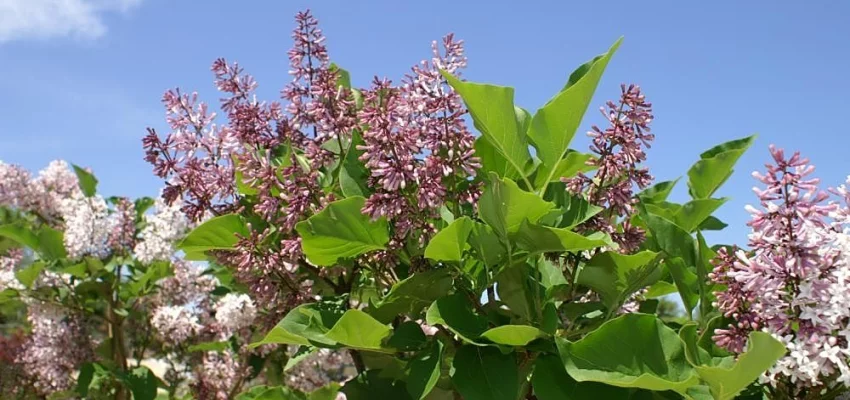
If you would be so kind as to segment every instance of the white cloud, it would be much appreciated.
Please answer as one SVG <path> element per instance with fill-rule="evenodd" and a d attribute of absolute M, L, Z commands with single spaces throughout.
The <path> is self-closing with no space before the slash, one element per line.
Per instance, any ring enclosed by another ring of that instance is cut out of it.
<path fill-rule="evenodd" d="M 139 4 L 142 0 L 0 0 L 0 43 L 23 39 L 46 39 L 58 37 L 71 37 L 85 39 L 94 39 L 103 35 L 108 30 L 103 20 L 104 14 L 115 12 L 125 12 Z"/>

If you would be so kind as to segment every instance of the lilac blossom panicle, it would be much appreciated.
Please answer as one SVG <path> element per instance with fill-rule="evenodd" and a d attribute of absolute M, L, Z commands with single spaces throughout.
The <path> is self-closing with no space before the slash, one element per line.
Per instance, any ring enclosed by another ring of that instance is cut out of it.
<path fill-rule="evenodd" d="M 342 383 L 355 377 L 357 373 L 353 360 L 348 352 L 322 348 L 315 351 L 286 372 L 286 382 L 288 386 L 306 393 L 312 392 L 333 382 Z M 290 357 L 295 356 L 297 347 L 290 345 Z"/>
<path fill-rule="evenodd" d="M 85 197 L 81 193 L 62 200 L 60 208 L 62 218 L 65 224 L 64 241 L 67 254 L 70 259 L 79 259 L 85 256 L 92 256 L 98 258 L 104 258 L 112 252 L 111 240 L 117 219 L 110 216 L 109 208 L 102 196 Z"/>
<path fill-rule="evenodd" d="M 644 147 L 649 148 L 654 138 L 649 126 L 653 119 L 651 104 L 647 102 L 638 85 L 621 85 L 621 99 L 616 103 L 609 101 L 606 108 L 601 108 L 602 113 L 610 124 L 604 131 L 594 125 L 588 134 L 592 140 L 590 149 L 596 156 L 588 160 L 586 164 L 597 169 L 592 177 L 581 173 L 574 177 L 564 180 L 568 190 L 574 194 L 585 193 L 590 203 L 608 209 L 594 216 L 579 226 L 579 230 L 585 232 L 602 232 L 608 234 L 620 247 L 621 252 L 628 253 L 637 249 L 644 239 L 644 232 L 641 228 L 631 225 L 629 217 L 635 213 L 634 205 L 637 200 L 633 195 L 633 187 L 645 188 L 654 180 L 646 168 L 638 165 L 646 159 Z M 624 221 L 618 230 L 617 219 Z"/>
<path fill-rule="evenodd" d="M 155 211 L 151 214 L 143 215 L 144 226 L 140 231 L 138 240 L 133 250 L 134 257 L 142 263 L 147 264 L 157 261 L 166 261 L 171 259 L 176 251 L 176 242 L 181 239 L 189 230 L 191 225 L 181 209 L 182 202 L 177 200 L 170 205 L 160 196 L 155 201 L 154 205 Z"/>
<path fill-rule="evenodd" d="M 33 380 L 35 389 L 40 393 L 46 395 L 72 388 L 75 383 L 75 374 L 82 363 L 93 358 L 91 341 L 85 330 L 81 320 L 78 316 L 71 314 L 56 306 L 50 304 L 38 302 L 32 302 L 28 308 L 28 319 L 32 327 L 32 331 L 16 361 L 22 365 L 24 370 Z"/>
<path fill-rule="evenodd" d="M 450 199 L 463 203 L 474 203 L 480 195 L 479 187 L 472 185 L 454 193 L 455 188 L 474 177 L 480 166 L 480 161 L 474 154 L 474 138 L 465 125 L 463 117 L 467 112 L 459 95 L 446 83 L 440 69 L 458 76 L 467 63 L 461 40 L 457 42 L 451 34 L 442 39 L 442 53 L 436 41 L 432 43 L 432 59 L 416 65 L 397 88 L 389 80 L 375 78 L 370 89 L 364 92 L 364 107 L 359 111 L 358 118 L 367 127 L 363 133 L 364 144 L 357 147 L 363 153 L 359 158 L 370 172 L 369 185 L 376 190 L 367 200 L 363 212 L 374 218 L 387 217 L 394 226 L 393 237 L 388 247 L 392 250 L 401 247 L 408 236 L 415 231 L 422 247 L 435 232 L 435 227 L 428 221 L 438 217 L 439 209 Z M 374 258 L 391 261 L 388 252 L 381 252 Z"/>
<path fill-rule="evenodd" d="M 0 205 L 19 210 L 34 213 L 45 219 L 45 221 L 54 224 L 58 223 L 57 218 L 61 217 L 61 204 L 63 200 L 74 197 L 81 193 L 76 175 L 71 171 L 68 163 L 62 160 L 54 160 L 44 169 L 40 171 L 37 177 L 33 177 L 26 169 L 17 165 L 7 164 L 0 161 Z"/>
<path fill-rule="evenodd" d="M 747 206 L 752 218 L 748 224 L 752 229 L 749 240 L 750 251 L 721 249 L 713 261 L 714 271 L 708 275 L 714 283 L 725 285 L 726 290 L 717 292 L 715 306 L 733 323 L 714 332 L 714 340 L 718 345 L 736 353 L 745 352 L 747 336 L 753 331 L 769 332 L 786 346 L 788 353 L 767 372 L 762 380 L 774 386 L 790 390 L 792 396 L 802 396 L 804 391 L 831 388 L 838 384 L 850 387 L 850 348 L 849 344 L 850 298 L 850 239 L 848 235 L 846 186 L 833 190 L 844 198 L 845 205 L 827 201 L 830 194 L 818 188 L 819 180 L 811 177 L 814 167 L 797 152 L 787 158 L 782 150 L 771 146 L 770 150 L 774 163 L 766 165 L 767 173 L 754 172 L 753 176 L 763 184 L 765 188 L 753 188 L 761 203 L 761 208 Z"/>

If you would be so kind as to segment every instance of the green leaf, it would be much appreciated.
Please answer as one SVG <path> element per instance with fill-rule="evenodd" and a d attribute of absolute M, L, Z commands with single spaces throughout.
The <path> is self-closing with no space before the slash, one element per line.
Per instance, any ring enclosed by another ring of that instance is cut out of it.
<path fill-rule="evenodd" d="M 448 83 L 463 99 L 476 127 L 487 140 L 487 143 L 501 155 L 518 175 L 524 177 L 527 167 L 532 162 L 525 134 L 519 132 L 520 126 L 523 122 L 518 121 L 517 114 L 513 101 L 514 95 L 514 88 L 460 81 L 444 71 L 442 73 Z"/>
<path fill-rule="evenodd" d="M 609 61 L 621 43 L 622 39 L 618 39 L 602 57 L 597 59 L 575 83 L 569 85 L 535 113 L 528 135 L 537 150 L 536 154 L 542 162 L 537 174 L 546 177 L 539 189 L 542 194 L 547 184 L 554 178 L 558 164 L 566 154 L 570 143 L 581 122 L 603 73 Z"/>
<path fill-rule="evenodd" d="M 595 255 L 580 272 L 578 278 L 578 283 L 594 289 L 600 296 L 604 304 L 610 309 L 616 308 L 632 294 L 644 287 L 649 285 L 661 278 L 661 270 L 655 262 L 658 254 L 651 251 L 644 251 L 630 255 L 621 254 L 614 251 L 607 251 Z"/>
<path fill-rule="evenodd" d="M 424 399 L 431 391 L 437 383 L 440 377 L 441 369 L 441 363 L 444 346 L 442 342 L 438 340 L 434 340 L 429 348 L 417 354 L 408 364 L 409 370 L 409 376 L 407 382 L 407 392 L 415 399 Z"/>
<path fill-rule="evenodd" d="M 334 63 L 330 63 L 329 69 L 337 74 L 338 80 L 337 85 L 346 88 L 352 88 L 351 81 L 350 72 L 340 67 Z"/>
<path fill-rule="evenodd" d="M 467 240 L 473 228 L 473 221 L 467 217 L 462 217 L 455 220 L 448 226 L 437 233 L 431 240 L 425 250 L 424 257 L 437 261 L 448 261 L 461 262 L 464 250 L 467 246 Z"/>
<path fill-rule="evenodd" d="M 531 383 L 538 400 L 565 400 L 622 399 L 636 399 L 640 398 L 634 394 L 647 394 L 643 391 L 632 391 L 626 389 L 594 382 L 577 382 L 568 375 L 559 357 L 551 354 L 542 354 L 535 362 Z"/>
<path fill-rule="evenodd" d="M 98 182 L 95 176 L 86 170 L 76 165 L 72 164 L 73 169 L 78 179 L 78 183 L 81 190 L 86 197 L 91 197 L 95 195 Z"/>
<path fill-rule="evenodd" d="M 681 257 L 687 266 L 694 266 L 696 261 L 695 248 L 695 244 L 692 236 L 683 229 L 674 223 L 668 220 L 658 216 L 650 214 L 643 214 L 643 218 L 659 247 L 671 257 Z"/>
<path fill-rule="evenodd" d="M 558 226 L 560 228 L 572 228 L 586 221 L 603 210 L 603 208 L 598 206 L 593 205 L 583 198 L 579 196 L 574 196 L 568 193 L 565 189 L 560 186 L 551 185 L 550 190 L 553 186 L 558 188 L 560 195 L 556 198 L 555 203 L 564 211 Z"/>
<path fill-rule="evenodd" d="M 387 342 L 387 346 L 400 350 L 405 351 L 415 350 L 420 348 L 426 343 L 427 339 L 420 325 L 414 321 L 405 321 L 397 326 L 394 330 L 393 334 Z"/>
<path fill-rule="evenodd" d="M 677 292 L 677 287 L 672 283 L 663 280 L 654 283 L 649 287 L 645 297 L 649 299 L 653 299 L 665 296 Z"/>
<path fill-rule="evenodd" d="M 312 263 L 321 266 L 332 266 L 342 259 L 349 259 L 370 251 L 384 249 L 389 239 L 389 229 L 385 217 L 372 222 L 369 217 L 361 212 L 365 202 L 364 197 L 350 197 L 345 199 L 333 202 L 320 212 L 297 224 L 296 229 L 301 236 L 303 252 Z"/>
<path fill-rule="evenodd" d="M 25 268 L 19 270 L 15 272 L 15 276 L 20 283 L 27 288 L 31 288 L 33 284 L 38 277 L 41 272 L 45 267 L 45 262 L 35 262 Z"/>
<path fill-rule="evenodd" d="M 352 132 L 351 142 L 340 169 L 338 177 L 342 193 L 346 197 L 352 197 L 359 196 L 366 197 L 371 194 L 371 190 L 367 184 L 369 172 L 359 158 L 364 152 L 356 147 L 364 144 L 361 133 L 356 128 Z"/>
<path fill-rule="evenodd" d="M 693 232 L 702 223 L 715 211 L 729 199 L 727 198 L 716 199 L 710 198 L 705 199 L 700 199 L 692 200 L 684 204 L 676 213 L 673 218 L 673 222 L 687 232 Z"/>
<path fill-rule="evenodd" d="M 383 376 L 383 370 L 376 369 L 372 369 L 362 373 L 353 379 L 346 382 L 341 391 L 345 394 L 347 400 L 370 400 L 383 399 L 404 400 L 411 399 L 404 382 Z"/>
<path fill-rule="evenodd" d="M 468 239 L 470 245 L 477 253 L 479 259 L 491 270 L 502 262 L 505 257 L 507 252 L 498 237 L 490 226 L 477 222 L 475 222 L 472 230 Z"/>
<path fill-rule="evenodd" d="M 130 371 L 126 376 L 126 381 L 133 395 L 133 400 L 154 400 L 156 397 L 159 380 L 153 372 L 146 367 L 138 367 Z"/>
<path fill-rule="evenodd" d="M 327 385 L 313 391 L 308 394 L 308 400 L 336 400 L 341 387 L 340 383 L 332 382 Z"/>
<path fill-rule="evenodd" d="M 14 223 L 16 224 L 8 224 L 0 226 L 0 236 L 2 236 L 12 240 L 35 251 L 37 251 L 39 247 L 39 243 L 37 234 L 28 228 L 20 224 Z"/>
<path fill-rule="evenodd" d="M 728 225 L 720 220 L 713 216 L 709 216 L 699 225 L 698 229 L 704 231 L 717 231 L 725 229 Z"/>
<path fill-rule="evenodd" d="M 551 175 L 543 175 L 540 170 L 535 177 L 535 187 L 542 188 L 548 183 L 561 181 L 562 178 L 570 178 L 575 176 L 580 172 L 588 172 L 597 168 L 587 164 L 588 160 L 595 158 L 590 154 L 569 150 L 562 160 L 559 161 Z M 542 182 L 549 177 L 550 182 Z"/>
<path fill-rule="evenodd" d="M 178 248 L 186 252 L 203 252 L 211 250 L 233 250 L 239 239 L 238 235 L 245 237 L 249 235 L 248 227 L 238 214 L 227 214 L 211 218 L 195 228 L 179 243 Z"/>
<path fill-rule="evenodd" d="M 487 330 L 480 336 L 489 340 L 494 343 L 503 345 L 520 347 L 525 346 L 537 339 L 546 336 L 546 333 L 535 327 L 526 325 L 503 325 Z"/>
<path fill-rule="evenodd" d="M 689 179 L 688 184 L 691 196 L 696 199 L 702 199 L 710 197 L 732 174 L 734 165 L 747 149 L 752 145 L 756 136 L 754 135 L 749 137 L 727 142 L 717 146 L 701 154 L 701 159 L 690 168 L 688 172 Z"/>
<path fill-rule="evenodd" d="M 557 345 L 567 372 L 578 382 L 592 381 L 620 387 L 645 389 L 658 391 L 673 390 L 681 393 L 700 382 L 695 372 L 686 359 L 685 349 L 676 332 L 664 325 L 662 321 L 651 315 L 634 313 L 621 316 L 605 323 L 583 338 L 575 342 L 558 339 Z"/>
<path fill-rule="evenodd" d="M 482 347 L 465 345 L 458 350 L 453 360 L 451 377 L 455 387 L 465 400 L 516 400 L 519 394 L 519 372 L 517 367 L 515 353 L 503 354 L 495 347 Z"/>
<path fill-rule="evenodd" d="M 544 293 L 545 289 L 539 281 L 533 280 L 532 267 L 525 263 L 520 263 L 503 269 L 496 277 L 496 287 L 499 300 L 506 304 L 511 311 L 526 321 L 537 321 L 539 316 L 540 308 L 539 304 Z"/>
<path fill-rule="evenodd" d="M 64 232 L 46 226 L 42 226 L 37 233 L 39 244 L 38 248 L 35 249 L 44 260 L 58 260 L 66 257 L 66 250 L 64 244 Z"/>
<path fill-rule="evenodd" d="M 568 229 L 562 229 L 530 224 L 523 220 L 518 232 L 510 237 L 517 243 L 519 247 L 531 253 L 556 252 L 578 252 L 604 246 L 608 243 L 605 234 L 599 232 L 586 236 L 573 232 Z"/>
<path fill-rule="evenodd" d="M 341 313 L 323 308 L 319 302 L 301 305 L 291 310 L 261 341 L 250 344 L 251 349 L 261 345 L 272 344 L 311 345 L 315 342 L 331 346 L 337 344 L 323 335 L 341 318 Z"/>
<path fill-rule="evenodd" d="M 190 346 L 189 345 L 188 352 L 219 352 L 223 351 L 227 349 L 231 346 L 230 342 L 226 341 L 217 341 L 213 342 L 205 342 Z"/>
<path fill-rule="evenodd" d="M 490 226 L 502 237 L 506 237 L 510 233 L 514 233 L 518 231 L 522 222 L 526 220 L 531 223 L 536 223 L 543 217 L 550 213 L 555 207 L 554 203 L 547 202 L 534 194 L 520 189 L 517 184 L 509 179 L 501 179 L 491 173 L 491 180 L 478 202 L 480 218 Z"/>
<path fill-rule="evenodd" d="M 673 189 L 679 180 L 679 178 L 675 179 L 677 180 L 660 182 L 649 187 L 637 194 L 638 198 L 644 203 L 656 203 L 665 202 Z"/>
<path fill-rule="evenodd" d="M 459 293 L 456 293 L 439 299 L 433 303 L 426 313 L 426 322 L 430 325 L 442 325 L 468 342 L 472 342 L 482 334 L 487 328 L 487 321 L 485 317 L 475 314 L 472 310 L 469 300 Z"/>
<path fill-rule="evenodd" d="M 448 269 L 433 269 L 424 272 L 416 273 L 396 284 L 392 288 L 379 304 L 367 310 L 374 318 L 383 323 L 388 323 L 401 314 L 413 316 L 418 315 L 423 308 L 427 307 L 437 299 L 446 295 L 451 288 L 453 280 Z"/>
<path fill-rule="evenodd" d="M 687 358 L 702 380 L 707 383 L 714 399 L 721 400 L 731 400 L 771 367 L 785 354 L 786 350 L 782 343 L 772 337 L 768 333 L 760 332 L 751 332 L 747 347 L 747 351 L 738 356 L 737 360 L 733 357 L 713 358 L 704 350 L 698 346 L 697 325 L 690 324 L 682 327 L 679 334 L 687 349 Z"/>
<path fill-rule="evenodd" d="M 693 311 L 700 299 L 699 290 L 700 283 L 696 274 L 686 265 L 682 259 L 678 257 L 666 259 L 667 270 L 669 270 L 679 293 L 688 316 L 692 315 Z"/>
<path fill-rule="evenodd" d="M 382 345 L 383 341 L 391 335 L 392 329 L 388 326 L 381 323 L 368 314 L 360 310 L 352 309 L 345 312 L 342 316 L 325 336 L 330 339 L 348 347 L 362 350 L 387 351 Z"/>

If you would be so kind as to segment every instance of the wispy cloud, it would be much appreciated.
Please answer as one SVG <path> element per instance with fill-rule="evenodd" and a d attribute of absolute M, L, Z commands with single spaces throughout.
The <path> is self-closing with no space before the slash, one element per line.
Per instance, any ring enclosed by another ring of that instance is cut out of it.
<path fill-rule="evenodd" d="M 14 40 L 37 39 L 41 40 L 60 37 L 70 37 L 84 39 L 94 39 L 100 37 L 106 33 L 107 27 L 103 20 L 104 14 L 119 12 L 126 12 L 139 4 L 143 0 L 0 0 L 0 44 Z"/>

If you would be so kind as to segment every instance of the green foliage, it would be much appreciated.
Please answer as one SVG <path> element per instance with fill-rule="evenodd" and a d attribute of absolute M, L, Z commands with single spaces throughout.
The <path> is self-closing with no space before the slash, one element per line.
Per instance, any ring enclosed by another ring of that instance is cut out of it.
<path fill-rule="evenodd" d="M 80 189 L 86 197 L 93 197 L 96 193 L 98 181 L 94 175 L 85 169 L 80 167 L 76 165 L 72 165 L 74 171 L 78 179 Z"/>
<path fill-rule="evenodd" d="M 383 218 L 373 221 L 361 212 L 366 200 L 361 197 L 350 197 L 330 204 L 319 213 L 296 225 L 296 229 L 302 238 L 303 250 L 309 261 L 317 265 L 324 266 L 334 265 L 340 260 L 349 259 L 373 250 L 384 249 L 389 239 L 387 221 Z"/>
<path fill-rule="evenodd" d="M 202 253 L 212 250 L 233 250 L 239 239 L 238 235 L 245 237 L 249 234 L 247 227 L 241 217 L 236 214 L 227 214 L 211 218 L 194 229 L 179 243 L 178 248 L 188 253 Z"/>

